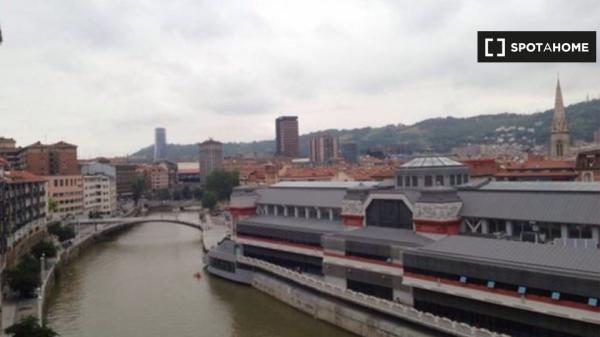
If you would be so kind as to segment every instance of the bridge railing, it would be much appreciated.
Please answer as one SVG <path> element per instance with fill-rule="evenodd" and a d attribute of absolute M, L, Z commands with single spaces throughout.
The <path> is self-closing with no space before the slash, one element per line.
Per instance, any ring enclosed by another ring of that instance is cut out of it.
<path fill-rule="evenodd" d="M 383 299 L 362 293 L 343 288 L 308 275 L 296 272 L 292 270 L 260 260 L 243 256 L 239 256 L 238 261 L 245 264 L 261 269 L 319 291 L 348 301 L 366 307 L 409 321 L 446 333 L 456 336 L 467 337 L 510 337 L 509 335 L 496 333 L 482 328 L 477 328 L 461 322 L 453 321 L 447 318 L 420 311 L 412 307 L 399 303 Z"/>
<path fill-rule="evenodd" d="M 111 224 L 123 223 L 126 224 L 146 222 L 165 222 L 176 223 L 199 228 L 203 230 L 203 223 L 199 221 L 200 222 L 194 222 L 183 219 L 176 217 L 128 217 L 126 218 L 117 218 L 95 219 L 73 220 L 69 221 L 68 224 L 79 225 Z"/>

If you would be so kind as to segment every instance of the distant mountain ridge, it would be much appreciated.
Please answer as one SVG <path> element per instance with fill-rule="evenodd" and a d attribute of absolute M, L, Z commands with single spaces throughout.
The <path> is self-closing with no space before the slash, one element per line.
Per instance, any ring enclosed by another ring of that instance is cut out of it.
<path fill-rule="evenodd" d="M 448 153 L 453 147 L 470 144 L 489 144 L 497 142 L 499 138 L 506 142 L 528 145 L 538 145 L 546 143 L 549 138 L 549 130 L 553 114 L 553 110 L 528 114 L 503 113 L 462 118 L 447 117 L 427 119 L 409 126 L 399 124 L 380 127 L 368 127 L 352 129 L 331 129 L 300 135 L 300 156 L 308 156 L 308 140 L 313 134 L 328 133 L 339 138 L 340 142 L 356 142 L 361 153 L 373 148 L 392 148 L 400 153 L 409 153 L 428 151 L 439 153 Z M 595 130 L 600 129 L 600 99 L 596 99 L 566 106 L 566 112 L 572 141 L 591 141 Z M 274 154 L 275 140 L 264 140 L 262 141 L 224 143 L 225 156 L 239 154 Z M 194 160 L 198 158 L 198 148 L 196 144 L 167 144 L 167 159 L 175 161 Z M 133 158 L 151 160 L 153 155 L 153 144 L 132 154 Z"/>

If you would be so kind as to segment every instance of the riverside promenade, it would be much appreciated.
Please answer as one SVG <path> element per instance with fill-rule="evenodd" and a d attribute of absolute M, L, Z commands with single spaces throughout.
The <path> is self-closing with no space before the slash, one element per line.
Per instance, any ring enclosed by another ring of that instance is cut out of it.
<path fill-rule="evenodd" d="M 58 250 L 56 258 L 42 260 L 42 283 L 38 292 L 38 297 L 33 299 L 7 300 L 3 301 L 2 320 L 2 327 L 6 328 L 28 316 L 32 316 L 43 320 L 47 298 L 55 284 L 56 271 L 66 264 L 77 258 L 81 253 L 99 239 L 111 233 L 131 227 L 144 222 L 179 221 L 184 221 L 190 223 L 197 223 L 202 233 L 202 244 L 205 249 L 209 249 L 219 243 L 229 232 L 230 227 L 223 218 L 213 218 L 208 215 L 204 217 L 204 221 L 200 221 L 199 213 L 184 212 L 164 213 L 143 217 L 132 217 L 133 211 L 121 222 L 107 221 L 107 223 L 99 223 L 94 225 L 84 224 L 75 225 L 77 235 L 72 241 L 72 245 L 64 249 L 57 241 L 56 243 Z M 164 225 L 175 226 L 175 223 L 168 223 Z M 5 336 L 3 331 L 0 336 Z M 129 221 L 133 218 L 137 221 Z"/>

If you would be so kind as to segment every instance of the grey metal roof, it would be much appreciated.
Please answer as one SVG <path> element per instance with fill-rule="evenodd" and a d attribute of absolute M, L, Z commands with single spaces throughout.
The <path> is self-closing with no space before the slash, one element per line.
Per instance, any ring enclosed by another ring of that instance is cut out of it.
<path fill-rule="evenodd" d="M 459 196 L 464 202 L 459 215 L 465 217 L 532 221 L 567 224 L 587 224 L 598 225 L 600 221 L 600 193 L 578 192 L 554 192 L 506 191 L 481 190 L 462 190 L 458 192 Z"/>
<path fill-rule="evenodd" d="M 415 158 L 406 163 L 400 166 L 403 168 L 415 168 L 436 167 L 461 166 L 465 165 L 461 163 L 448 158 L 446 157 L 436 156 L 434 157 L 425 157 Z"/>
<path fill-rule="evenodd" d="M 390 228 L 372 226 L 368 226 L 349 231 L 339 232 L 328 235 L 341 238 L 374 243 L 395 244 L 405 246 L 418 247 L 432 243 L 434 240 L 421 235 L 411 230 Z"/>
<path fill-rule="evenodd" d="M 428 187 L 421 189 L 421 194 L 417 201 L 424 203 L 438 203 L 457 202 L 461 201 L 458 196 L 456 189 L 452 187 L 440 186 L 435 186 L 433 187 Z"/>
<path fill-rule="evenodd" d="M 521 182 L 500 182 L 493 181 L 479 186 L 479 190 L 490 191 L 518 191 L 557 192 L 596 192 L 600 193 L 600 182 Z"/>
<path fill-rule="evenodd" d="M 226 239 L 218 245 L 208 251 L 208 256 L 234 262 L 236 261 L 235 248 L 236 244 L 233 240 Z"/>
<path fill-rule="evenodd" d="M 326 233 L 346 230 L 345 229 L 344 225 L 339 222 L 324 220 L 310 219 L 278 216 L 258 215 L 241 220 L 239 224 L 257 225 L 272 228 L 282 228 L 299 231 L 314 232 Z"/>
<path fill-rule="evenodd" d="M 313 181 L 284 181 L 286 182 L 281 182 L 271 185 L 271 188 L 299 188 L 322 189 L 345 189 L 361 187 L 361 186 L 368 187 L 374 187 L 380 184 L 382 182 L 372 181 L 351 182 L 341 181 L 325 181 L 321 182 Z"/>
<path fill-rule="evenodd" d="M 256 190 L 260 197 L 257 202 L 261 204 L 287 205 L 292 206 L 307 206 L 316 207 L 341 208 L 342 201 L 346 193 L 346 189 L 326 189 L 304 188 L 270 188 L 266 189 Z"/>
<path fill-rule="evenodd" d="M 421 195 L 421 191 L 420 190 L 412 189 L 399 189 L 381 190 L 377 190 L 379 189 L 370 191 L 370 194 L 383 195 L 388 194 L 393 195 L 397 195 L 401 194 L 405 196 L 410 202 L 414 204 L 416 202 L 417 202 Z"/>
<path fill-rule="evenodd" d="M 462 260 L 476 261 L 488 264 L 509 266 L 520 269 L 561 272 L 570 275 L 578 274 L 600 280 L 600 250 L 594 249 L 583 249 L 560 245 L 538 244 L 526 242 L 501 240 L 463 236 L 458 235 L 444 238 L 436 242 L 416 250 L 416 254 L 431 255 Z"/>

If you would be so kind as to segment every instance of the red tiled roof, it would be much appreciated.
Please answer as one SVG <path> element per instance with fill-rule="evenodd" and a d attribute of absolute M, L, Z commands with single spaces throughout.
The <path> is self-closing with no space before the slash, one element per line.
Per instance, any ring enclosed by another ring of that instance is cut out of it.
<path fill-rule="evenodd" d="M 349 176 L 353 179 L 357 181 L 380 180 L 388 178 L 393 178 L 395 174 L 395 168 L 392 166 L 374 166 L 372 167 L 350 167 L 341 169 L 342 172 Z"/>
<path fill-rule="evenodd" d="M 76 148 L 78 146 L 62 141 L 60 141 L 56 143 L 52 144 L 44 144 L 39 141 L 36 142 L 27 146 L 27 148 L 32 147 L 50 147 L 54 146 L 59 147 L 74 147 Z"/>
<path fill-rule="evenodd" d="M 47 180 L 43 178 L 43 177 L 35 175 L 35 174 L 25 171 L 11 171 L 5 173 L 5 176 L 14 181 L 18 181 L 43 182 Z"/>
<path fill-rule="evenodd" d="M 336 175 L 339 169 L 332 167 L 317 167 L 313 168 L 288 168 L 280 177 L 287 178 L 292 178 L 313 177 L 332 177 Z"/>
<path fill-rule="evenodd" d="M 491 176 L 495 175 L 498 171 L 498 166 L 494 158 L 486 158 L 484 159 L 473 159 L 463 160 L 462 163 L 466 165 L 469 169 L 470 176 L 474 177 Z"/>
<path fill-rule="evenodd" d="M 496 174 L 497 177 L 575 177 L 579 174 L 575 172 L 565 171 L 541 172 L 537 171 L 531 172 L 511 172 L 503 171 Z"/>
<path fill-rule="evenodd" d="M 518 171 L 533 170 L 575 170 L 575 162 L 573 161 L 562 160 L 548 159 L 541 159 L 537 157 L 523 162 L 509 162 L 504 164 L 503 167 L 504 170 L 514 170 Z"/>

